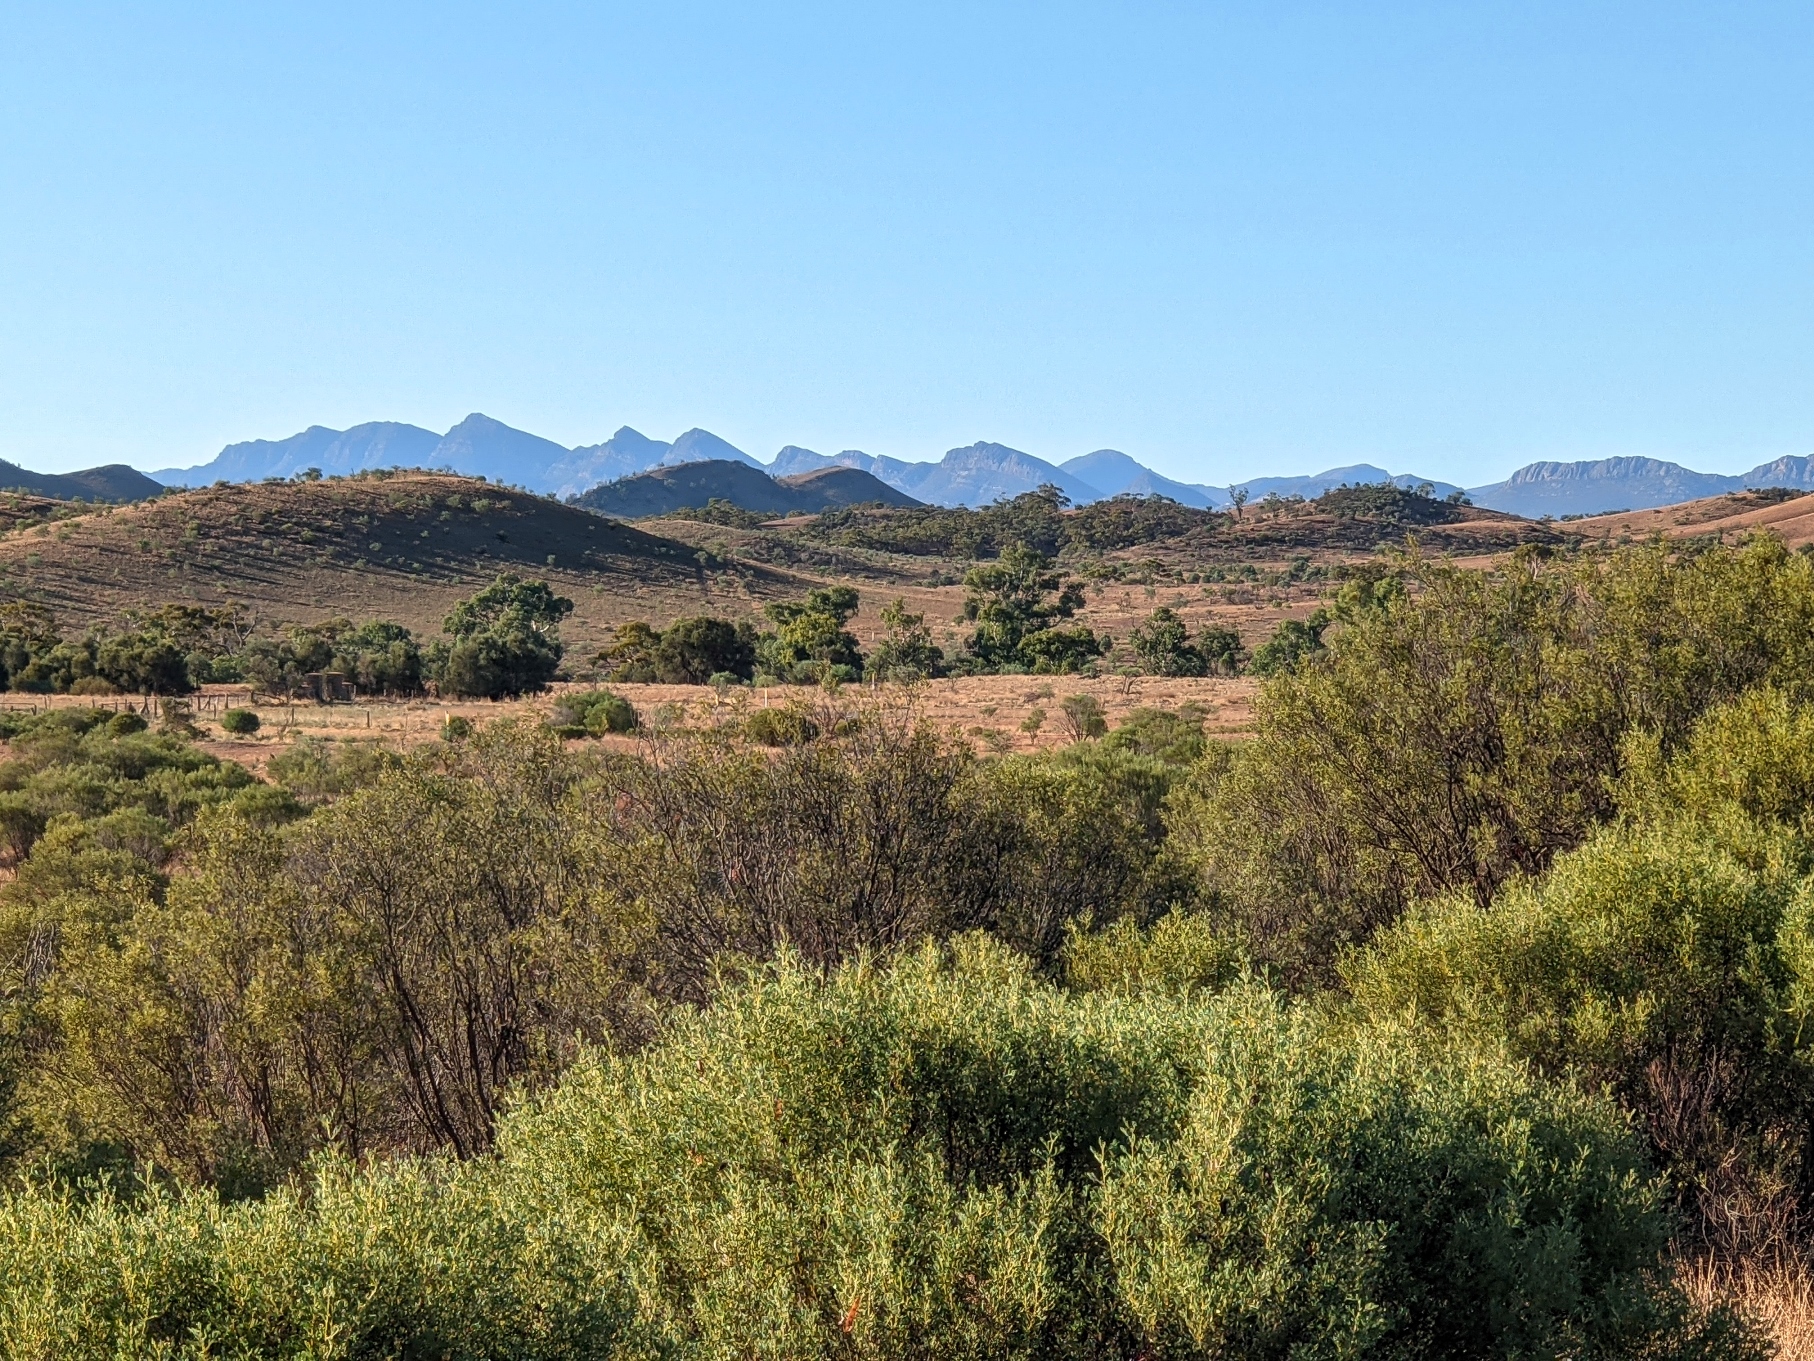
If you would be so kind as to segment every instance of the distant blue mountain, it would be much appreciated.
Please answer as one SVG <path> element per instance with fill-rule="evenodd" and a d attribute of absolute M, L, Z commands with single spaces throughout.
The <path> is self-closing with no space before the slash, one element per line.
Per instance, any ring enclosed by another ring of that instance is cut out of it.
<path fill-rule="evenodd" d="M 1312 499 L 1343 484 L 1391 482 L 1407 488 L 1428 481 L 1438 497 L 1460 490 L 1452 484 L 1360 463 L 1305 476 L 1254 478 L 1226 489 L 1166 479 L 1119 450 L 1102 449 L 1056 464 L 998 443 L 982 442 L 949 451 L 938 461 L 914 462 L 849 449 L 830 456 L 789 444 L 767 466 L 708 431 L 694 428 L 668 443 L 623 426 L 603 443 L 570 449 L 475 412 L 444 435 L 399 422 L 370 422 L 342 431 L 316 425 L 282 440 L 254 440 L 229 445 L 206 464 L 151 474 L 163 486 L 190 486 L 291 476 L 313 466 L 334 475 L 387 467 L 443 467 L 566 497 L 653 469 L 709 460 L 734 461 L 782 477 L 833 467 L 858 468 L 913 498 L 938 504 L 978 506 L 1054 483 L 1077 505 L 1120 494 L 1164 496 L 1190 506 L 1221 507 L 1237 489 L 1256 502 L 1271 494 Z M 1814 490 L 1814 459 L 1788 455 L 1736 476 L 1699 473 L 1678 464 L 1640 457 L 1528 464 L 1501 482 L 1471 490 L 1475 504 L 1531 517 L 1648 508 L 1744 488 L 1779 487 Z"/>
<path fill-rule="evenodd" d="M 913 471 L 896 486 L 919 499 L 946 506 L 981 506 L 1049 484 L 1057 486 L 1077 505 L 1103 498 L 1102 493 L 1081 479 L 1048 462 L 1000 444 L 983 442 L 949 451 L 938 463 L 910 465 Z"/>
<path fill-rule="evenodd" d="M 1643 457 L 1620 457 L 1590 461 L 1533 463 L 1517 470 L 1505 481 L 1474 489 L 1469 494 L 1476 504 L 1532 518 L 1654 508 L 1748 488 L 1785 487 L 1804 490 L 1814 488 L 1814 469 L 1807 457 L 1788 456 L 1737 475 L 1705 474 L 1675 463 Z"/>
<path fill-rule="evenodd" d="M 1185 505 L 1200 508 L 1213 508 L 1229 504 L 1229 492 L 1225 489 L 1177 482 L 1159 475 L 1120 451 L 1103 449 L 1065 461 L 1059 467 L 1098 489 L 1105 496 L 1129 495 L 1165 497 Z"/>
<path fill-rule="evenodd" d="M 317 425 L 281 441 L 257 440 L 228 445 L 211 462 L 188 469 L 166 469 L 149 475 L 166 486 L 203 486 L 221 480 L 240 482 L 290 476 L 313 466 L 336 476 L 388 466 L 426 466 L 442 437 L 427 429 L 396 422 L 369 422 L 341 432 Z"/>
<path fill-rule="evenodd" d="M 948 451 L 939 462 L 911 462 L 849 450 L 831 457 L 792 445 L 782 448 L 769 468 L 775 477 L 835 466 L 857 468 L 921 501 L 950 506 L 981 506 L 1049 484 L 1058 486 L 1076 505 L 1102 499 L 1104 492 L 1064 468 L 998 443 L 983 442 Z"/>
<path fill-rule="evenodd" d="M 660 465 L 672 448 L 668 442 L 651 439 L 630 427 L 624 425 L 602 444 L 575 448 L 546 471 L 547 489 L 562 498 L 575 496 L 600 485 L 638 474 Z"/>
<path fill-rule="evenodd" d="M 1334 468 L 1315 475 L 1294 477 L 1264 477 L 1237 484 L 1231 490 L 1244 489 L 1252 501 L 1259 501 L 1270 495 L 1285 497 L 1300 496 L 1306 499 L 1315 499 L 1343 485 L 1375 485 L 1386 482 L 1408 489 L 1427 483 L 1438 498 L 1463 490 L 1455 485 L 1409 474 L 1394 474 L 1370 464 L 1361 464 Z"/>
<path fill-rule="evenodd" d="M 930 465 L 916 464 L 886 456 L 870 455 L 858 450 L 846 450 L 836 455 L 823 455 L 798 446 L 788 445 L 778 452 L 770 468 L 771 475 L 778 477 L 808 472 L 830 467 L 849 467 L 864 471 L 901 490 L 903 481 L 914 476 L 913 470 Z"/>

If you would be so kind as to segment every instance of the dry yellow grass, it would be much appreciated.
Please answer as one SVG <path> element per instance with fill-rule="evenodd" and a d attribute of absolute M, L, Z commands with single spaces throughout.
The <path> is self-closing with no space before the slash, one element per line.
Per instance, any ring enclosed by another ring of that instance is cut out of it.
<path fill-rule="evenodd" d="M 904 685 L 850 686 L 841 691 L 842 703 L 906 711 L 988 754 L 1056 749 L 1070 740 L 1060 709 L 1064 698 L 1088 694 L 1099 702 L 1111 727 L 1137 707 L 1176 709 L 1188 703 L 1204 712 L 1206 730 L 1215 737 L 1237 737 L 1250 730 L 1256 681 L 1245 678 L 1087 678 L 1075 676 L 977 676 Z M 509 701 L 435 699 L 372 700 L 330 705 L 251 697 L 244 687 L 210 686 L 191 700 L 204 749 L 261 773 L 271 759 L 300 737 L 376 741 L 401 751 L 437 739 L 447 718 L 458 716 L 478 724 L 509 717 L 546 717 L 564 692 L 592 687 L 566 683 L 540 695 Z M 824 701 L 814 687 L 738 688 L 721 693 L 703 685 L 613 684 L 647 721 L 666 726 L 704 727 L 738 720 L 755 708 Z M 156 716 L 157 704 L 137 697 L 0 694 L 0 708 L 132 707 Z M 232 738 L 219 727 L 220 712 L 229 706 L 252 707 L 262 720 L 258 734 Z M 632 748 L 635 739 L 618 738 L 612 744 Z M 1045 713 L 1044 721 L 1029 727 L 1036 710 Z"/>
<path fill-rule="evenodd" d="M 1704 1308 L 1726 1302 L 1756 1322 L 1774 1343 L 1779 1361 L 1814 1361 L 1814 1273 L 1804 1261 L 1782 1260 L 1766 1263 L 1746 1261 L 1734 1264 L 1710 1258 L 1687 1261 L 1678 1266 L 1678 1275 L 1693 1300 Z"/>

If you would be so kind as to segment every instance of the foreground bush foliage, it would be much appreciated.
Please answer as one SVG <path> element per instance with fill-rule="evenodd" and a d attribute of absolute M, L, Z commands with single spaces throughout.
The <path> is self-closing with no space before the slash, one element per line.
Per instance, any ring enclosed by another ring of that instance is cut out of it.
<path fill-rule="evenodd" d="M 1160 811 L 1176 767 L 1122 750 L 986 763 L 911 722 L 826 713 L 819 718 L 833 735 L 764 753 L 726 733 L 652 733 L 637 756 L 563 746 L 558 729 L 505 722 L 404 759 L 360 743 L 297 743 L 271 764 L 276 790 L 171 738 L 50 727 L 19 739 L 0 775 L 24 782 L 12 797 L 18 874 L 0 893 L 0 1113 L 12 1131 L 0 1154 L 72 1168 L 140 1160 L 236 1194 L 257 1194 L 326 1145 L 354 1154 L 487 1150 L 509 1090 L 551 1084 L 584 1043 L 643 1044 L 675 1003 L 709 1003 L 722 957 L 769 958 L 786 945 L 818 967 L 983 928 L 1053 968 L 1073 924 L 1157 916 L 1182 883 L 1161 853 Z M 153 769 L 106 801 L 97 787 L 45 835 L 83 763 L 29 770 L 53 748 L 75 760 L 93 749 L 111 761 L 182 760 L 194 773 Z"/>
<path fill-rule="evenodd" d="M 1228 923 L 1296 979 L 1326 980 L 1343 945 L 1364 940 L 1419 899 L 1461 893 L 1483 907 L 1513 877 L 1538 873 L 1616 812 L 1614 794 L 1636 732 L 1666 755 L 1681 743 L 1703 712 L 1765 683 L 1803 700 L 1814 665 L 1814 560 L 1761 537 L 1740 548 L 1672 556 L 1656 546 L 1623 550 L 1610 558 L 1549 561 L 1523 550 L 1499 577 L 1413 559 L 1403 566 L 1408 591 L 1395 579 L 1352 582 L 1338 598 L 1320 655 L 1275 676 L 1260 695 L 1257 734 L 1229 763 L 1205 767 L 1172 824 Z"/>
<path fill-rule="evenodd" d="M 1488 1057 L 1430 1054 L 1393 1031 L 1333 1026 L 1249 986 L 1193 1000 L 1059 992 L 998 948 L 967 940 L 948 953 L 926 949 L 887 971 L 851 964 L 824 982 L 792 962 L 758 973 L 635 1058 L 585 1057 L 558 1089 L 506 1119 L 496 1154 L 462 1164 L 318 1165 L 309 1184 L 231 1207 L 204 1191 L 89 1195 L 29 1190 L 0 1209 L 0 1330 L 14 1355 L 328 1355 L 782 1357 L 1450 1357 L 1522 1355 L 1758 1356 L 1726 1318 L 1694 1316 L 1657 1269 L 1667 1222 L 1616 1111 Z"/>

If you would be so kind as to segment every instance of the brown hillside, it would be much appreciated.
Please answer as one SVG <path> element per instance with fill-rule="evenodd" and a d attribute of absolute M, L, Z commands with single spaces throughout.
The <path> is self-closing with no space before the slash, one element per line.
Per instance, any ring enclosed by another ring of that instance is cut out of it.
<path fill-rule="evenodd" d="M 614 624 L 633 618 L 664 618 L 705 609 L 737 617 L 755 614 L 763 601 L 802 589 L 790 576 L 757 565 L 729 563 L 677 541 L 545 499 L 450 474 L 401 473 L 392 476 L 219 486 L 177 493 L 136 505 L 107 507 L 0 533 L 0 598 L 37 600 L 54 610 L 64 628 L 115 624 L 130 610 L 168 602 L 243 603 L 266 623 L 306 622 L 334 615 L 389 619 L 432 635 L 453 603 L 505 570 L 542 577 L 577 603 L 567 636 L 580 649 L 602 642 Z M 55 502 L 22 513 L 49 514 Z"/>
<path fill-rule="evenodd" d="M 1761 489 L 1743 491 L 1649 510 L 1615 513 L 1566 522 L 1561 528 L 1590 542 L 1638 541 L 1660 535 L 1668 540 L 1710 536 L 1728 541 L 1762 528 L 1776 534 L 1792 547 L 1814 542 L 1814 495 L 1783 489 Z"/>

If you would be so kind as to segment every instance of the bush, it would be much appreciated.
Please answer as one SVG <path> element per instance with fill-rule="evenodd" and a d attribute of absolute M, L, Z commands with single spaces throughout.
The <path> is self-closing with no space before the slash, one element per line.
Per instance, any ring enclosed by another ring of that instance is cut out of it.
<path fill-rule="evenodd" d="M 251 709 L 235 708 L 226 710 L 221 716 L 221 726 L 224 731 L 233 735 L 252 735 L 260 729 L 261 721 L 258 714 Z"/>
<path fill-rule="evenodd" d="M 1760 1355 L 1723 1317 L 1694 1317 L 1661 1269 L 1666 1223 L 1632 1142 L 1611 1107 L 1489 1058 L 1420 1048 L 1395 1031 L 1332 1029 L 1250 987 L 1196 1000 L 1059 993 L 1000 951 L 967 941 L 948 954 L 928 950 L 889 971 L 853 965 L 826 981 L 792 964 L 761 972 L 707 1012 L 681 1015 L 657 1044 L 633 1058 L 591 1054 L 560 1086 L 506 1118 L 497 1155 L 464 1166 L 319 1164 L 311 1185 L 227 1208 L 208 1193 L 144 1192 L 138 1201 L 26 1189 L 0 1206 L 0 1330 L 10 1339 L 50 1338 L 64 1357 L 140 1352 L 146 1338 L 206 1338 L 212 1354 L 732 1355 L 995 1358 L 1616 1355 L 1718 1359 Z"/>
<path fill-rule="evenodd" d="M 564 695 L 551 711 L 551 723 L 565 737 L 600 736 L 612 733 L 627 733 L 637 728 L 637 717 L 634 707 L 626 700 L 608 689 Z"/>
<path fill-rule="evenodd" d="M 819 737 L 819 724 L 801 708 L 791 705 L 784 707 L 759 709 L 751 713 L 745 722 L 745 730 L 749 740 L 767 747 L 799 746 Z"/>
<path fill-rule="evenodd" d="M 1108 732 L 1106 717 L 1100 701 L 1089 695 L 1074 695 L 1066 698 L 1059 704 L 1068 735 L 1073 743 L 1102 737 Z"/>
<path fill-rule="evenodd" d="M 1188 766 L 1200 758 L 1206 749 L 1208 740 L 1204 733 L 1205 714 L 1199 706 L 1187 703 L 1174 710 L 1141 707 L 1131 711 L 1119 726 L 1105 738 L 1105 746 L 1155 757 L 1173 765 Z"/>
<path fill-rule="evenodd" d="M 1350 581 L 1337 600 L 1320 657 L 1269 677 L 1256 704 L 1256 730 L 1223 773 L 1204 781 L 1173 823 L 1202 872 L 1202 885 L 1266 956 L 1300 981 L 1326 979 L 1344 944 L 1362 941 L 1417 900 L 1462 892 L 1483 908 L 1510 878 L 1537 873 L 1611 817 L 1634 731 L 1648 731 L 1661 757 L 1681 746 L 1700 714 L 1764 682 L 1795 699 L 1814 674 L 1814 561 L 1761 539 L 1739 548 L 1673 556 L 1656 546 L 1552 563 L 1522 549 L 1499 577 L 1413 560 L 1404 566 L 1414 591 L 1391 578 Z"/>
<path fill-rule="evenodd" d="M 136 712 L 124 711 L 113 715 L 108 719 L 106 725 L 110 734 L 117 737 L 145 731 L 149 726 L 145 718 Z"/>
<path fill-rule="evenodd" d="M 1067 986 L 1076 991 L 1113 991 L 1136 994 L 1154 991 L 1182 995 L 1199 989 L 1218 990 L 1237 980 L 1245 970 L 1240 949 L 1216 932 L 1210 920 L 1197 914 L 1172 913 L 1162 918 L 1149 929 L 1143 931 L 1132 917 L 1123 917 L 1101 931 L 1089 932 L 1072 923 L 1064 951 L 1063 974 Z"/>
<path fill-rule="evenodd" d="M 459 742 L 471 737 L 474 732 L 474 726 L 469 719 L 458 715 L 450 715 L 444 720 L 441 730 L 441 739 L 446 742 Z"/>
<path fill-rule="evenodd" d="M 1637 1115 L 1661 1162 L 1677 1176 L 1698 1225 L 1724 1250 L 1782 1248 L 1792 1226 L 1793 1191 L 1814 1169 L 1804 1164 L 1814 1099 L 1811 1041 L 1800 1039 L 1802 971 L 1813 958 L 1809 891 L 1788 877 L 1745 867 L 1715 838 L 1668 823 L 1657 827 L 1606 829 L 1582 849 L 1558 860 L 1543 880 L 1513 885 L 1484 913 L 1466 899 L 1451 899 L 1414 912 L 1344 963 L 1342 971 L 1359 1014 L 1411 1016 L 1444 1033 L 1468 1032 L 1556 1075 L 1575 1073 L 1592 1086 L 1607 1085 Z"/>

